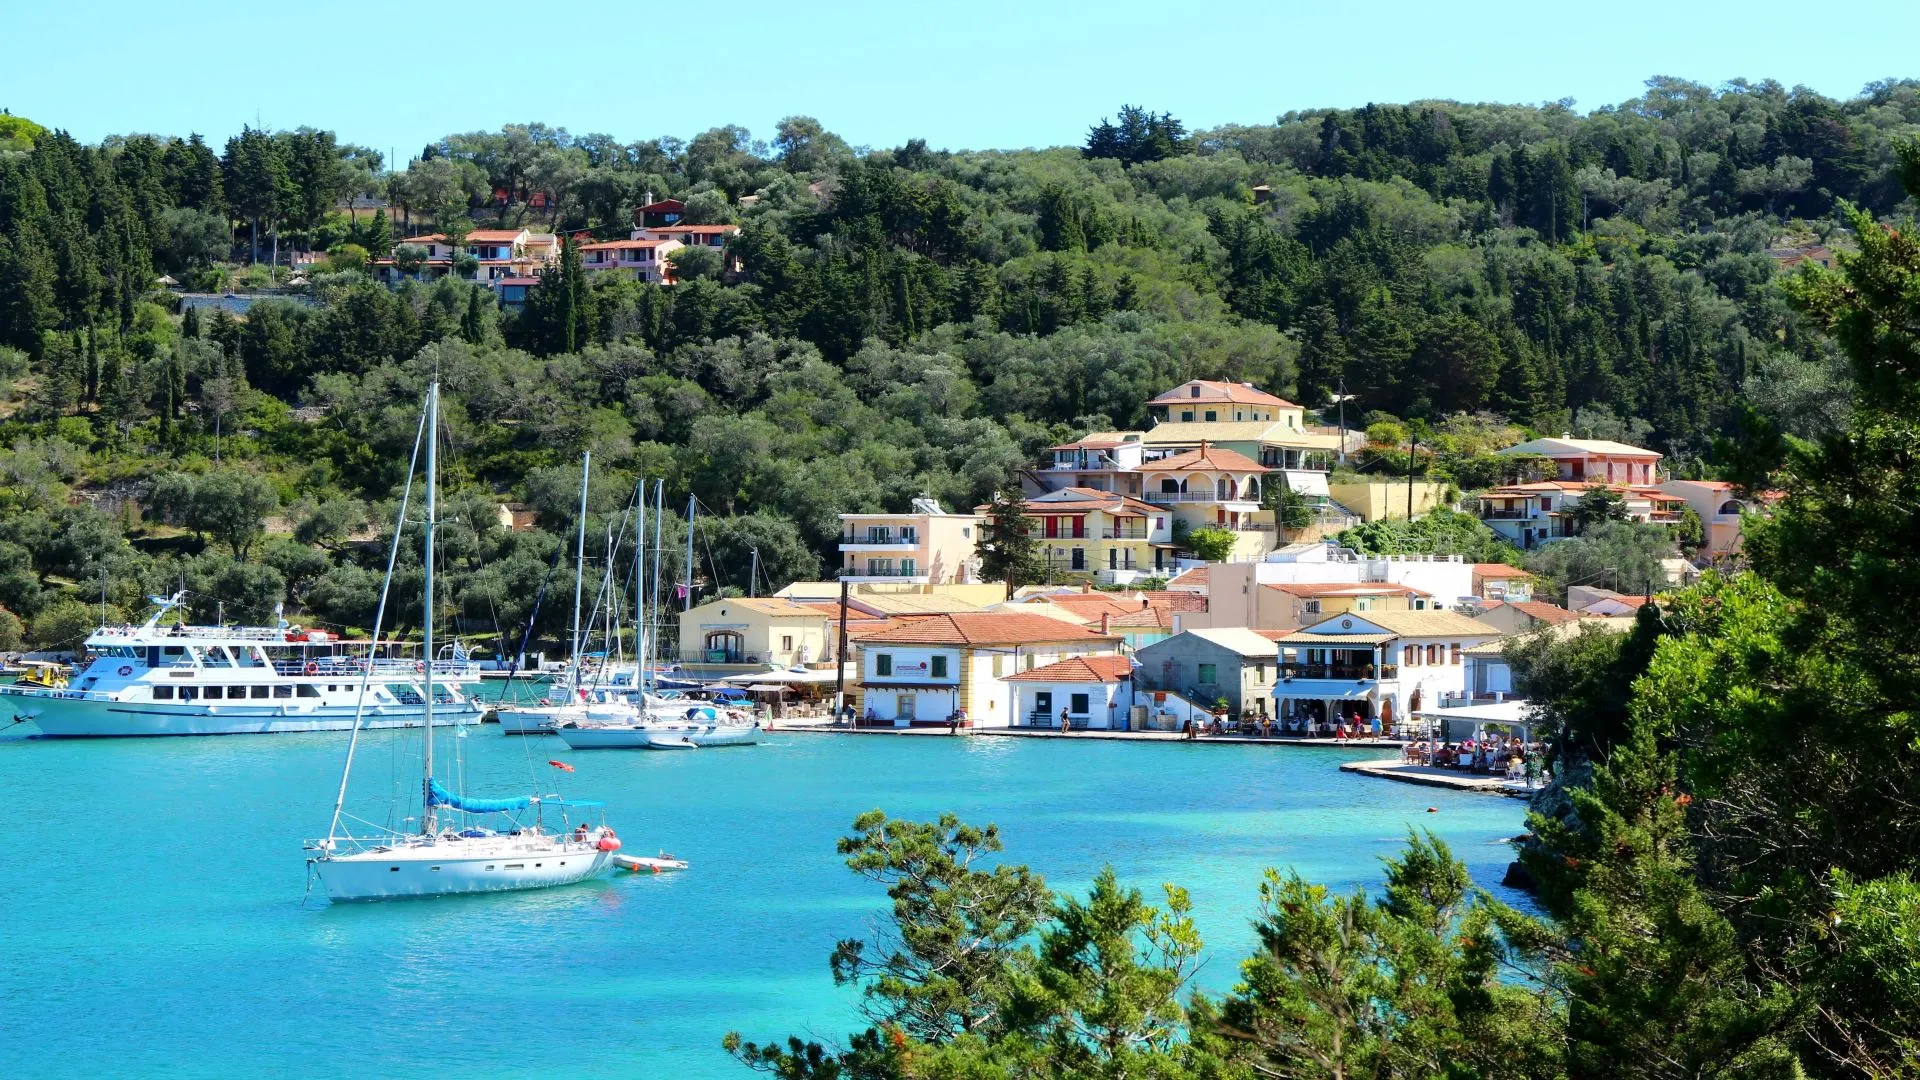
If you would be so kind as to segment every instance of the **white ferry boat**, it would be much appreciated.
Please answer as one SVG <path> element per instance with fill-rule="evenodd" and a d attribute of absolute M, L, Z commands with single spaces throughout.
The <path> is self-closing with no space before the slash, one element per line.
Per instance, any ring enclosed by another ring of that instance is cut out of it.
<path fill-rule="evenodd" d="M 11 708 L 17 719 L 32 720 L 44 735 L 56 737 L 160 736 L 346 730 L 352 727 L 364 677 L 367 703 L 362 728 L 419 726 L 423 721 L 425 672 L 422 661 L 396 656 L 399 644 L 344 640 L 325 632 L 283 628 L 159 625 L 160 619 L 182 601 L 179 595 L 154 599 L 160 609 L 142 626 L 102 626 L 85 641 L 89 660 L 66 688 L 0 684 L 0 709 Z M 462 656 L 433 660 L 434 713 L 445 723 L 477 723 L 485 710 L 459 684 L 479 684 L 478 664 Z"/>

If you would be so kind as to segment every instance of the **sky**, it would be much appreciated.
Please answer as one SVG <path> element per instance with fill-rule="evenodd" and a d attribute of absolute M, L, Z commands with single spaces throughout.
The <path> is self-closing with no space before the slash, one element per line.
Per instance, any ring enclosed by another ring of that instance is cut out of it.
<path fill-rule="evenodd" d="M 628 142 L 736 123 L 767 139 L 782 116 L 809 114 L 856 146 L 891 147 L 917 136 L 942 149 L 1077 145 L 1089 126 L 1127 102 L 1174 114 L 1194 130 L 1227 123 L 1267 123 L 1288 110 L 1431 98 L 1535 103 L 1572 97 L 1581 112 L 1635 97 L 1648 76 L 1672 75 L 1716 86 L 1742 76 L 1848 97 L 1876 78 L 1920 76 L 1920 0 L 1865 0 L 1831 8 L 1776 0 L 1612 6 L 1496 0 L 1335 2 L 1177 0 L 1088 3 L 898 0 L 888 3 L 739 0 L 701 4 L 399 0 L 319 3 L 89 0 L 9 5 L 0 107 L 92 142 L 112 134 L 200 132 L 217 146 L 243 125 L 323 128 L 406 161 L 443 134 L 538 120 L 580 134 L 603 132 Z"/>

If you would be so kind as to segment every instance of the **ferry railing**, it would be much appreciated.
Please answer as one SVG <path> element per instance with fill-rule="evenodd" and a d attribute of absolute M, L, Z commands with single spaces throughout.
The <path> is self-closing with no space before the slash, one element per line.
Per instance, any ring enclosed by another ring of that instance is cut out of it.
<path fill-rule="evenodd" d="M 342 658 L 318 658 L 311 660 L 277 660 L 272 664 L 276 673 L 285 676 L 358 676 L 369 671 L 376 677 L 413 677 L 425 674 L 420 661 L 380 658 L 370 660 L 346 657 Z M 469 681 L 480 679 L 480 667 L 476 661 L 435 660 L 432 669 L 436 676 Z"/>

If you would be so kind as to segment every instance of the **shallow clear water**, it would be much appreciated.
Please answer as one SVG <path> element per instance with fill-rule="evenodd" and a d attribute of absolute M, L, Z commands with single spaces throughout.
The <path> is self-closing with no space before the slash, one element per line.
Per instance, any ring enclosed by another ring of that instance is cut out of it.
<path fill-rule="evenodd" d="M 1211 956 L 1200 982 L 1222 989 L 1252 942 L 1249 921 L 1262 868 L 1287 865 L 1330 885 L 1378 884 L 1380 863 L 1411 825 L 1434 827 L 1490 886 L 1510 859 L 1499 839 L 1519 830 L 1520 802 L 1402 785 L 1338 772 L 1354 749 L 1124 743 L 1066 739 L 781 735 L 756 748 L 673 753 L 569 751 L 557 738 L 504 738 L 490 725 L 438 741 L 442 761 L 457 746 L 471 793 L 507 796 L 527 791 L 529 773 L 577 798 L 602 798 L 631 853 L 666 848 L 694 862 L 682 875 L 612 877 L 547 892 L 341 906 L 303 897 L 303 838 L 324 833 L 346 736 L 340 734 L 76 742 L 0 739 L 0 782 L 15 819 L 0 841 L 0 1076 L 332 1077 L 434 1072 L 487 1076 L 748 1076 L 718 1050 L 722 1034 L 842 1036 L 855 1027 L 849 992 L 832 986 L 826 960 L 837 938 L 862 934 L 882 898 L 837 860 L 832 845 L 861 810 L 930 817 L 943 810 L 1002 825 L 1008 858 L 1033 865 L 1056 887 L 1084 888 L 1103 863 L 1150 892 L 1163 880 L 1188 886 Z M 351 807 L 381 821 L 389 790 L 417 791 L 417 732 L 377 732 L 364 739 Z M 573 775 L 547 768 L 549 757 L 576 764 Z"/>

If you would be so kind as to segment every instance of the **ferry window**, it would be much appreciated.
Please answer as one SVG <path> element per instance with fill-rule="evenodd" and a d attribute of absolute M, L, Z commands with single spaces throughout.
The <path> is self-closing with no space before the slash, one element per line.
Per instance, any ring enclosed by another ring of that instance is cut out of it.
<path fill-rule="evenodd" d="M 180 700 L 193 700 L 196 696 L 196 688 L 191 686 L 183 686 L 178 688 Z"/>
<path fill-rule="evenodd" d="M 298 684 L 298 696 L 304 698 L 317 698 L 321 696 L 316 686 L 309 684 Z"/>
<path fill-rule="evenodd" d="M 204 695 L 207 700 L 222 700 L 225 696 L 225 689 L 220 686 L 209 686 L 204 688 Z"/>
<path fill-rule="evenodd" d="M 174 687 L 167 685 L 157 685 L 152 687 L 152 698 L 155 700 L 172 700 L 174 697 Z"/>
<path fill-rule="evenodd" d="M 264 685 L 257 685 L 250 688 L 251 692 L 250 696 L 255 699 L 266 699 L 269 695 L 269 688 Z"/>
<path fill-rule="evenodd" d="M 290 698 L 294 695 L 292 686 L 284 684 L 272 686 L 272 694 L 275 699 Z"/>
<path fill-rule="evenodd" d="M 208 666 L 225 667 L 235 666 L 232 659 L 225 646 L 212 646 L 207 649 L 206 658 Z"/>
<path fill-rule="evenodd" d="M 164 666 L 191 666 L 191 660 L 187 657 L 185 647 L 177 645 L 169 645 L 161 647 L 160 652 Z"/>

